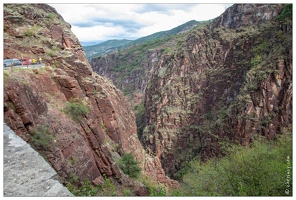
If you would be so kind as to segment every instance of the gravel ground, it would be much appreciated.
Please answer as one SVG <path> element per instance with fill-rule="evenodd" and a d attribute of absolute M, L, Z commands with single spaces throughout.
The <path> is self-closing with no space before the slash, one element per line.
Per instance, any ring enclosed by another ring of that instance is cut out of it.
<path fill-rule="evenodd" d="M 73 196 L 57 179 L 58 176 L 54 169 L 46 162 L 42 156 L 37 152 L 27 143 L 18 136 L 4 123 L 3 127 L 4 131 L 4 145 L 3 182 L 3 189 L 4 197 L 12 197 L 10 196 L 19 197 L 29 197 L 27 196 L 36 197 L 44 196 L 51 197 L 58 197 Z"/>

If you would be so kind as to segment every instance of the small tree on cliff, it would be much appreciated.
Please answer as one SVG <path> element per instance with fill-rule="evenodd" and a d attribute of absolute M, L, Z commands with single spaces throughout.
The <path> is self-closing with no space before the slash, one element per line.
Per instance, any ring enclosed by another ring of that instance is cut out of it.
<path fill-rule="evenodd" d="M 141 169 L 138 165 L 140 163 L 136 161 L 132 153 L 125 153 L 121 159 L 120 162 L 120 166 L 124 173 L 128 175 L 132 178 L 137 178 L 139 176 Z"/>

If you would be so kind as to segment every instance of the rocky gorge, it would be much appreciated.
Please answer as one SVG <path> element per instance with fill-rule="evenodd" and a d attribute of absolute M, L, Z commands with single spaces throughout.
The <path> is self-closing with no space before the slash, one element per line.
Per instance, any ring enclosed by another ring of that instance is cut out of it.
<path fill-rule="evenodd" d="M 174 188 L 178 188 L 181 177 L 180 172 L 187 162 L 197 157 L 204 161 L 214 157 L 223 157 L 223 145 L 230 143 L 244 145 L 250 143 L 261 135 L 271 140 L 287 132 L 292 132 L 292 24 L 291 15 L 284 15 L 285 4 L 236 4 L 227 9 L 222 15 L 211 21 L 203 23 L 177 35 L 141 44 L 95 58 L 89 64 L 81 45 L 76 37 L 71 31 L 71 27 L 55 9 L 45 4 L 4 4 L 4 57 L 42 57 L 47 67 L 35 69 L 22 69 L 12 68 L 4 71 L 4 122 L 19 136 L 40 152 L 60 177 L 59 181 L 65 185 L 71 183 L 77 187 L 81 186 L 86 179 L 96 186 L 110 182 L 115 186 L 115 190 L 105 195 L 122 195 L 127 189 L 131 191 L 130 195 L 146 196 L 152 194 L 151 185 L 165 187 L 168 192 Z M 142 170 L 140 179 L 132 179 L 120 169 L 120 160 L 126 153 L 132 153 Z M 82 111 L 71 114 L 70 109 Z"/>
<path fill-rule="evenodd" d="M 270 139 L 288 129 L 291 133 L 292 111 L 292 32 L 291 21 L 280 20 L 280 15 L 283 9 L 284 4 L 236 4 L 227 9 L 223 14 L 210 22 L 202 24 L 188 32 L 166 41 L 155 47 L 153 43 L 137 47 L 145 52 L 140 61 L 140 66 L 131 71 L 119 82 L 117 68 L 118 62 L 125 64 L 122 58 L 127 58 L 131 60 L 139 54 L 135 48 L 92 59 L 91 65 L 96 72 L 111 79 L 117 87 L 124 91 L 128 88 L 127 96 L 134 101 L 135 108 L 142 103 L 144 110 L 138 118 L 140 127 L 138 134 L 143 145 L 149 154 L 159 157 L 167 174 L 171 177 L 176 178 L 180 177 L 178 173 L 186 162 L 198 156 L 203 160 L 221 155 L 223 146 L 222 144 L 229 141 L 241 144 L 247 144 L 260 135 Z"/>

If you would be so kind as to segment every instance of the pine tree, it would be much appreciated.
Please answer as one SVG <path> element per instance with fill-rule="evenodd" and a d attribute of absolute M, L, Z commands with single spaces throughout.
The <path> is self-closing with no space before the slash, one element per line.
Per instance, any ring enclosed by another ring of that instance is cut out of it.
<path fill-rule="evenodd" d="M 125 153 L 121 159 L 120 164 L 121 168 L 125 174 L 129 175 L 132 178 L 137 178 L 139 176 L 141 169 L 138 165 L 140 163 L 136 161 L 132 153 Z"/>

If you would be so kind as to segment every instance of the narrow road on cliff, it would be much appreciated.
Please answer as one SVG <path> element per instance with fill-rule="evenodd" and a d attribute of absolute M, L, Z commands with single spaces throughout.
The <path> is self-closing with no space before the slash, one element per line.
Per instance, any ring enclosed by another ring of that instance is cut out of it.
<path fill-rule="evenodd" d="M 4 123 L 3 127 L 4 133 L 4 144 L 3 181 L 3 192 L 4 197 L 41 197 L 39 196 L 56 197 L 73 196 L 57 179 L 58 176 L 54 169 L 38 154 L 31 146 L 18 136 Z"/>
<path fill-rule="evenodd" d="M 13 68 L 39 68 L 45 66 L 45 64 L 43 63 L 39 64 L 29 65 L 23 65 L 13 66 Z M 10 67 L 11 66 L 7 67 L 4 67 L 4 69 L 9 69 Z"/>

